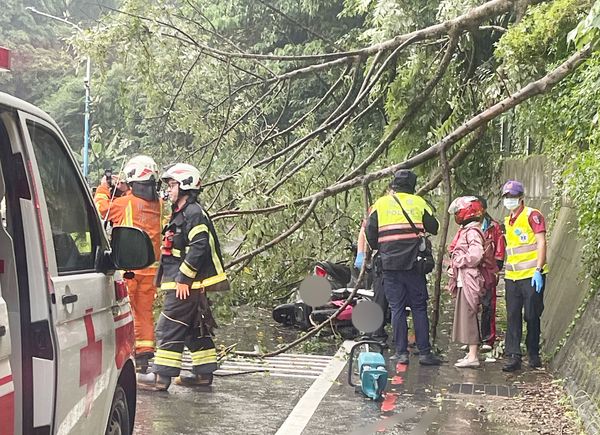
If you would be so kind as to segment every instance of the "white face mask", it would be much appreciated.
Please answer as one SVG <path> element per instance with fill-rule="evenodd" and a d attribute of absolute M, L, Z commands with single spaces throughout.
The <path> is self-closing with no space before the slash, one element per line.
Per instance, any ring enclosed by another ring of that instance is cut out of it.
<path fill-rule="evenodd" d="M 507 209 L 511 211 L 515 209 L 519 206 L 520 200 L 519 198 L 504 198 L 503 200 L 503 204 Z"/>

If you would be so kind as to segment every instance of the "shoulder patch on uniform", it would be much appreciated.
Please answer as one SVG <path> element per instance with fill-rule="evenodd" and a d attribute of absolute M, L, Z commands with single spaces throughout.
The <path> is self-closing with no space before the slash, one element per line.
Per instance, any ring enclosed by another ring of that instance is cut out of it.
<path fill-rule="evenodd" d="M 534 223 L 539 225 L 541 222 L 541 221 L 540 217 L 538 213 L 533 213 L 532 218 L 532 219 L 534 222 Z"/>

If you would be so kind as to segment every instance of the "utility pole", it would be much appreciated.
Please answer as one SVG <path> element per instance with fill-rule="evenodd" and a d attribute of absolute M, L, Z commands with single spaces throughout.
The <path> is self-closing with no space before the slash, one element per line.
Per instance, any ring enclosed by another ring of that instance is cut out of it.
<path fill-rule="evenodd" d="M 83 174 L 86 179 L 88 175 L 89 161 L 90 126 L 90 105 L 91 99 L 90 92 L 91 70 L 91 60 L 89 54 L 86 58 L 86 72 L 84 80 L 85 96 L 84 132 L 83 159 Z M 77 30 L 78 32 L 83 33 L 83 29 L 76 24 L 64 18 L 59 17 L 43 12 L 39 11 L 33 7 L 25 7 L 31 13 L 46 17 L 60 22 L 69 25 Z"/>

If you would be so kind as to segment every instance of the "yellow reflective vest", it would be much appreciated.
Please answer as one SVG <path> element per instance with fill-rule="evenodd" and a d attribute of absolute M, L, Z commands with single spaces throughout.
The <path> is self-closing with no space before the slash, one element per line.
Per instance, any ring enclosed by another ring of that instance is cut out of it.
<path fill-rule="evenodd" d="M 413 266 L 421 240 L 407 219 L 394 197 L 397 198 L 419 232 L 425 234 L 423 223 L 423 218 L 425 211 L 432 215 L 433 211 L 424 199 L 417 195 L 405 193 L 396 193 L 392 195 L 386 195 L 377 200 L 372 207 L 367 230 L 367 239 L 372 249 L 378 249 L 381 257 L 384 270 L 410 270 Z"/>
<path fill-rule="evenodd" d="M 519 280 L 533 277 L 537 264 L 538 257 L 537 252 L 537 246 L 535 234 L 529 223 L 529 217 L 532 212 L 540 212 L 537 210 L 529 207 L 525 207 L 511 226 L 510 221 L 510 216 L 505 217 L 506 239 L 505 279 Z M 544 265 L 542 273 L 548 273 L 548 264 Z"/>

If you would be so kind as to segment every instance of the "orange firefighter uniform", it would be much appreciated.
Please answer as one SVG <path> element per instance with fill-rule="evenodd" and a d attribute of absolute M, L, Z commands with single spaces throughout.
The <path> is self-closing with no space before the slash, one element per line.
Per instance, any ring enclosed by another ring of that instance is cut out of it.
<path fill-rule="evenodd" d="M 115 225 L 133 226 L 141 229 L 147 233 L 152 241 L 156 258 L 160 258 L 162 200 L 151 201 L 135 196 L 131 190 L 122 196 L 113 198 L 111 204 L 111 193 L 108 185 L 102 184 L 97 189 L 94 197 L 94 201 L 102 219 L 111 222 Z M 129 297 L 134 320 L 136 357 L 141 356 L 151 357 L 154 353 L 155 343 L 153 315 L 152 307 L 156 296 L 156 288 L 154 282 L 158 266 L 158 262 L 147 268 L 136 271 L 133 279 L 127 279 Z"/>

